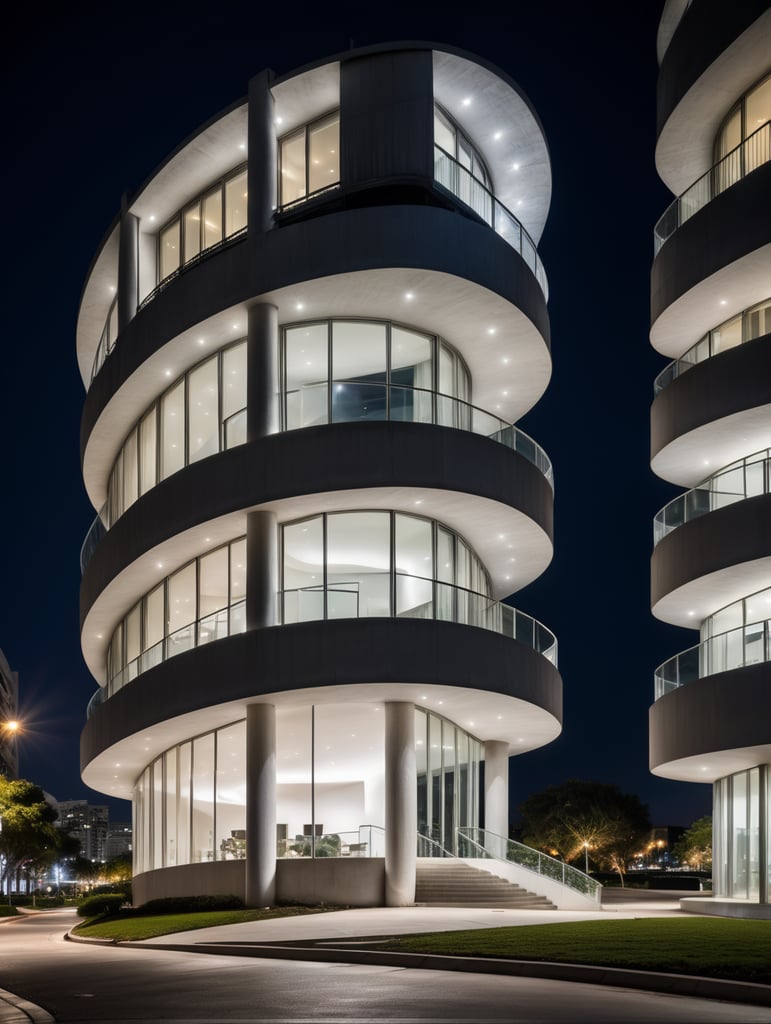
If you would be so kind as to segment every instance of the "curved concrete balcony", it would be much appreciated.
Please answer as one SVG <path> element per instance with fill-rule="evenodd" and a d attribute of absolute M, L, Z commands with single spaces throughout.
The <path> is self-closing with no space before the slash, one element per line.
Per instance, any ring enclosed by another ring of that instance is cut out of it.
<path fill-rule="evenodd" d="M 767 528 L 771 511 L 771 494 L 766 493 L 719 508 L 686 522 L 663 537 L 653 551 L 651 562 L 652 613 L 658 618 L 676 625 L 693 628 L 718 609 L 771 585 L 771 537 Z"/>
<path fill-rule="evenodd" d="M 81 765 L 87 784 L 104 786 L 104 792 L 129 793 L 138 774 L 153 757 L 189 736 L 243 718 L 247 704 L 268 697 L 278 707 L 285 705 L 397 700 L 435 709 L 477 735 L 506 742 L 513 753 L 534 749 L 556 737 L 562 729 L 562 682 L 556 666 L 530 643 L 491 629 L 426 618 L 364 618 L 306 622 L 249 631 L 188 651 L 151 668 L 93 710 L 81 738 Z"/>
<path fill-rule="evenodd" d="M 368 574 L 367 583 L 387 594 L 386 603 L 390 606 L 373 614 L 361 601 L 358 585 L 339 583 L 284 590 L 278 594 L 282 625 L 290 625 L 298 622 L 377 617 L 431 619 L 487 629 L 525 644 L 557 666 L 557 639 L 549 629 L 532 617 L 508 605 L 462 587 L 401 572 Z M 148 670 L 180 654 L 246 631 L 246 608 L 243 600 L 208 615 L 172 633 L 144 651 L 108 681 L 107 686 L 98 690 L 89 705 L 89 713 Z M 399 611 L 408 593 L 419 594 L 419 602 L 404 611 Z"/>
<path fill-rule="evenodd" d="M 665 693 L 651 706 L 649 713 L 650 747 L 650 769 L 656 775 L 677 780 L 710 783 L 719 778 L 768 762 L 771 758 L 771 744 L 768 737 L 768 722 L 771 715 L 771 667 L 766 660 L 700 677 Z"/>
<path fill-rule="evenodd" d="M 654 397 L 675 380 L 696 365 L 741 345 L 771 333 L 771 298 L 767 298 L 760 303 L 723 322 L 717 327 L 709 331 L 685 352 L 681 357 L 670 362 L 657 376 L 654 381 Z"/>
<path fill-rule="evenodd" d="M 654 547 L 667 535 L 685 523 L 740 501 L 771 492 L 771 451 L 764 449 L 724 469 L 705 480 L 700 486 L 678 496 L 662 508 L 654 518 Z"/>
<path fill-rule="evenodd" d="M 771 402 L 771 335 L 765 335 L 724 351 L 695 365 L 672 381 L 656 396 L 651 408 L 651 469 L 662 478 L 685 487 L 700 485 L 711 469 L 730 466 L 750 453 L 771 446 L 771 420 L 768 415 Z"/>
<path fill-rule="evenodd" d="M 697 682 L 709 676 L 771 661 L 771 632 L 768 621 L 764 620 L 736 628 L 714 636 L 684 651 L 662 663 L 656 670 L 654 676 L 654 699 L 657 700 L 681 686 Z"/>
<path fill-rule="evenodd" d="M 126 610 L 169 572 L 212 547 L 246 534 L 246 512 L 258 509 L 275 511 L 279 523 L 318 512 L 362 508 L 416 512 L 439 521 L 462 535 L 489 569 L 495 599 L 516 591 L 542 573 L 552 558 L 553 490 L 545 474 L 525 455 L 487 437 L 443 426 L 393 422 L 338 423 L 275 434 L 202 460 L 166 479 L 133 504 L 98 543 L 80 585 L 83 654 L 96 679 L 103 679 L 107 637 Z"/>
<path fill-rule="evenodd" d="M 651 273 L 651 343 L 656 350 L 671 358 L 680 358 L 690 345 L 724 320 L 762 301 L 768 294 L 768 285 L 771 278 L 771 227 L 767 217 L 759 216 L 771 187 L 771 161 L 764 150 L 764 160 L 750 172 L 688 212 L 687 218 L 674 217 L 666 240 L 655 257 Z M 764 137 L 771 147 L 771 124 L 767 125 L 756 134 Z"/>
<path fill-rule="evenodd" d="M 768 41 L 771 30 L 771 16 L 765 0 L 750 0 L 731 6 L 703 3 L 686 4 L 683 0 L 670 1 L 663 11 L 659 32 L 659 43 L 669 42 L 664 52 L 660 49 L 660 70 L 657 88 L 657 128 L 656 165 L 660 176 L 674 194 L 682 192 L 712 165 L 714 140 L 732 102 L 743 95 L 768 69 Z"/>

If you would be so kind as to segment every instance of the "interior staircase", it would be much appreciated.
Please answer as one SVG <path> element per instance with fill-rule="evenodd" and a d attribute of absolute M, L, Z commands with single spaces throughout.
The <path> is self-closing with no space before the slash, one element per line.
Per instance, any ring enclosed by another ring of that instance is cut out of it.
<path fill-rule="evenodd" d="M 555 905 L 545 897 L 534 894 L 515 884 L 454 858 L 447 857 L 419 858 L 417 860 L 416 903 L 430 906 L 511 909 L 556 909 Z"/>

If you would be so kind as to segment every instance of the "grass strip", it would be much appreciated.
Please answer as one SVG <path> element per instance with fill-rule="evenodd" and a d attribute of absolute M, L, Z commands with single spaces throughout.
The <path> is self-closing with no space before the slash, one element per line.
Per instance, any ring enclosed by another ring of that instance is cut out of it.
<path fill-rule="evenodd" d="M 322 913 L 335 908 L 306 907 L 292 906 L 263 909 L 250 909 L 123 917 L 119 915 L 82 924 L 73 929 L 75 935 L 85 937 L 111 939 L 115 941 L 141 940 L 174 933 L 204 928 L 312 914 Z"/>
<path fill-rule="evenodd" d="M 429 933 L 396 937 L 387 943 L 378 943 L 377 948 L 402 952 L 565 962 L 696 975 L 771 984 L 771 922 L 700 917 L 684 919 L 663 918 L 631 920 L 591 921 Z"/>

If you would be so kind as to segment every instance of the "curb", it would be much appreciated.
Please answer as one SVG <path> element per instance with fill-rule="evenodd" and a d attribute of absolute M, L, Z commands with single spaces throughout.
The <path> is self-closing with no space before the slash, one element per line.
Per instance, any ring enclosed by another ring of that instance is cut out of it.
<path fill-rule="evenodd" d="M 153 949 L 232 956 L 390 966 L 536 978 L 605 985 L 766 1006 L 771 1006 L 771 986 L 696 976 L 672 974 L 578 964 L 537 961 L 493 959 L 351 949 L 342 944 L 336 948 L 312 946 L 289 946 L 261 944 L 241 945 L 152 943 L 152 947 L 141 941 L 124 941 L 114 945 L 134 949 Z M 72 941 L 93 941 L 112 945 L 111 940 L 92 940 L 77 938 Z"/>
<path fill-rule="evenodd" d="M 55 1024 L 55 1018 L 41 1007 L 5 989 L 0 989 L 0 1024 L 29 1024 L 30 1020 L 34 1024 Z"/>

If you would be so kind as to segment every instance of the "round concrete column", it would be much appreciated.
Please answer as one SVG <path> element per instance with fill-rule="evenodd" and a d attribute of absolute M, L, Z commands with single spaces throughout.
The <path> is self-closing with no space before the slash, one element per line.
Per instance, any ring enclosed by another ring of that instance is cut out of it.
<path fill-rule="evenodd" d="M 248 88 L 248 232 L 250 236 L 267 231 L 274 226 L 273 216 L 277 203 L 277 147 L 274 102 L 271 90 L 272 72 L 265 70 L 250 80 Z"/>
<path fill-rule="evenodd" d="M 246 731 L 246 860 L 245 901 L 248 906 L 257 907 L 272 906 L 275 902 L 276 870 L 276 717 L 274 704 L 251 704 L 247 706 Z"/>
<path fill-rule="evenodd" d="M 484 746 L 485 778 L 485 830 L 508 839 L 509 819 L 508 799 L 509 795 L 508 772 L 508 744 L 501 741 L 485 741 Z"/>
<path fill-rule="evenodd" d="M 278 328 L 278 310 L 274 305 L 267 303 L 257 303 L 248 310 L 247 353 L 247 440 L 251 442 L 279 431 Z"/>
<path fill-rule="evenodd" d="M 278 530 L 276 513 L 271 511 L 256 511 L 247 513 L 246 558 L 246 630 L 257 629 L 277 624 L 278 578 Z"/>
<path fill-rule="evenodd" d="M 137 217 L 127 211 L 127 198 L 124 193 L 121 203 L 118 256 L 118 283 L 117 287 L 118 299 L 117 308 L 119 333 L 125 329 L 136 314 L 138 304 L 139 256 L 139 222 Z"/>
<path fill-rule="evenodd" d="M 414 707 L 411 703 L 385 703 L 385 813 L 386 845 L 385 868 L 386 885 L 385 900 L 387 906 L 402 906 L 413 905 L 415 900 L 416 869 L 417 801 Z"/>

